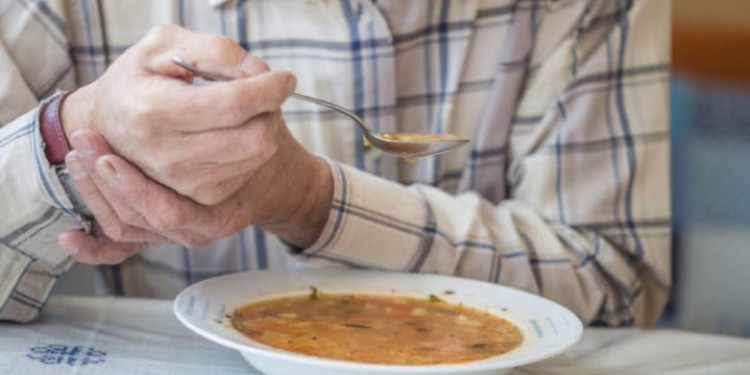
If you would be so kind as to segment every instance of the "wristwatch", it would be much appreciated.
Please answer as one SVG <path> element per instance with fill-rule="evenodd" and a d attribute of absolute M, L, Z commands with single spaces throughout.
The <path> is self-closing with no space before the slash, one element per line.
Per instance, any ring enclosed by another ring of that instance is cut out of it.
<path fill-rule="evenodd" d="M 94 218 L 77 189 L 68 172 L 65 162 L 65 157 L 71 151 L 70 146 L 64 131 L 61 117 L 63 105 L 65 100 L 73 91 L 69 91 L 58 95 L 42 107 L 39 119 L 39 126 L 42 137 L 45 155 L 50 164 L 55 170 L 58 177 L 76 212 L 86 218 Z"/>
<path fill-rule="evenodd" d="M 57 165 L 64 164 L 66 155 L 70 152 L 70 147 L 65 134 L 62 124 L 61 115 L 63 106 L 65 99 L 74 91 L 69 91 L 57 96 L 44 106 L 41 110 L 40 119 L 40 129 L 44 143 L 44 151 L 48 161 L 53 165 Z"/>

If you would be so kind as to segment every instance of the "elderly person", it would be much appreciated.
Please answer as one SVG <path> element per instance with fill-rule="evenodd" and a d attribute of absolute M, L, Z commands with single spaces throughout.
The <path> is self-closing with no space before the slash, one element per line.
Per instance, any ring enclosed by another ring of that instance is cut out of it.
<path fill-rule="evenodd" d="M 670 294 L 669 138 L 667 109 L 669 4 L 666 0 L 611 1 L 607 0 L 252 1 L 190 0 L 136 3 L 124 0 L 0 2 L 0 166 L 0 319 L 28 321 L 36 317 L 58 276 L 76 260 L 98 265 L 113 293 L 167 298 L 194 281 L 228 272 L 283 267 L 352 267 L 449 274 L 500 283 L 546 296 L 570 308 L 589 324 L 648 326 L 656 322 Z M 446 132 L 472 138 L 471 146 L 411 164 L 364 148 L 360 132 L 345 117 L 287 99 L 294 90 L 349 106 L 380 132 Z M 169 61 L 173 55 L 236 78 L 228 82 L 194 85 L 192 75 Z"/>

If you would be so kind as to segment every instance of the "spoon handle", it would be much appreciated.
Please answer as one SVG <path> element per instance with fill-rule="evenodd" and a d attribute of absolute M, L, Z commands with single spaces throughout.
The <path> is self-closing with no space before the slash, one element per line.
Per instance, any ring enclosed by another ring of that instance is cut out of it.
<path fill-rule="evenodd" d="M 331 109 L 345 115 L 355 121 L 367 139 L 374 143 L 374 138 L 369 129 L 361 118 L 354 113 L 345 108 L 334 103 L 317 98 L 301 94 L 292 93 L 291 98 L 311 103 Z M 220 73 L 205 71 L 194 66 L 182 60 L 180 57 L 175 56 L 170 60 L 179 66 L 190 71 L 197 76 L 201 77 L 206 80 L 213 81 L 228 81 L 233 79 Z"/>
<path fill-rule="evenodd" d="M 347 109 L 334 103 L 328 101 L 313 97 L 297 93 L 293 93 L 291 97 L 301 101 L 303 101 L 311 103 L 328 108 L 329 108 L 347 116 L 356 122 L 363 132 L 365 136 L 369 139 L 371 138 L 371 134 L 369 130 L 362 119 L 354 113 Z"/>

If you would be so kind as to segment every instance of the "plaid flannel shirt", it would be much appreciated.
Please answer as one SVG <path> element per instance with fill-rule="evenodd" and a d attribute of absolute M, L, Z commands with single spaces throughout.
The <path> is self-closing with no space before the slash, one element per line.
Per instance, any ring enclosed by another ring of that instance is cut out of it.
<path fill-rule="evenodd" d="M 52 168 L 44 158 L 38 123 L 38 103 L 59 90 L 71 89 L 95 80 L 115 58 L 157 24 L 176 23 L 201 32 L 226 34 L 276 69 L 287 69 L 297 74 L 299 92 L 322 97 L 352 108 L 379 132 L 448 132 L 472 138 L 472 145 L 444 155 L 420 159 L 412 164 L 364 148 L 359 131 L 344 116 L 294 100 L 283 105 L 283 116 L 296 138 L 312 151 L 329 158 L 336 190 L 328 222 L 318 240 L 306 250 L 292 251 L 275 237 L 253 226 L 197 251 L 174 245 L 151 248 L 117 266 L 101 267 L 107 284 L 116 294 L 171 297 L 188 284 L 223 273 L 281 267 L 350 267 L 450 274 L 504 284 L 548 297 L 572 309 L 588 324 L 649 326 L 657 320 L 668 298 L 671 279 L 668 104 L 669 0 L 422 0 L 252 1 L 0 0 L 0 239 L 0 318 L 27 322 L 39 312 L 56 278 L 72 264 L 68 255 L 55 243 L 58 233 L 85 226 L 60 182 L 66 171 Z"/>

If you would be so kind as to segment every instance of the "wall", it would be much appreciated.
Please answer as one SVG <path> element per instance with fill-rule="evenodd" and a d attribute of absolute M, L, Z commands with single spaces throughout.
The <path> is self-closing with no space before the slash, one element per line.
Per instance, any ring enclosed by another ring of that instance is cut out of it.
<path fill-rule="evenodd" d="M 750 12 L 750 0 L 673 0 L 673 60 L 676 71 L 693 76 L 717 80 L 727 83 L 750 83 Z"/>
<path fill-rule="evenodd" d="M 672 85 L 673 197 L 675 232 L 675 286 L 671 324 L 680 328 L 750 336 L 750 273 L 745 269 L 750 262 L 750 188 L 750 0 L 673 0 L 673 81 Z"/>

